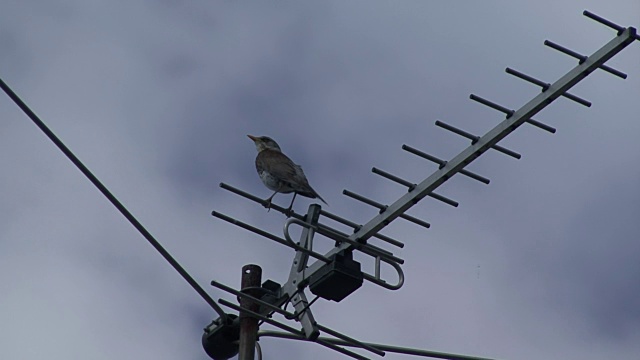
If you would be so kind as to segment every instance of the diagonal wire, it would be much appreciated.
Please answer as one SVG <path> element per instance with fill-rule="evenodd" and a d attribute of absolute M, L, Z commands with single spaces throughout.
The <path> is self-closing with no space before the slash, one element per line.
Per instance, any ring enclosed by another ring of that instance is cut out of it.
<path fill-rule="evenodd" d="M 1 78 L 0 80 L 0 87 L 20 108 L 45 134 L 67 157 L 98 189 L 143 236 L 170 264 L 220 316 L 224 320 L 226 320 L 226 314 L 223 310 L 187 272 L 162 246 L 151 234 L 127 209 L 71 151 L 17 95 Z"/>

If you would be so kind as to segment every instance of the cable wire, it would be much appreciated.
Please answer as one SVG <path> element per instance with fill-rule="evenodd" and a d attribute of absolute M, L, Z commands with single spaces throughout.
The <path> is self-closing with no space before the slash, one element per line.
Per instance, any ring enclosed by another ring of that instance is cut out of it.
<path fill-rule="evenodd" d="M 220 316 L 224 320 L 226 320 L 226 314 L 223 310 L 187 272 L 162 246 L 151 234 L 126 208 L 100 181 L 44 123 L 18 96 L 1 78 L 0 80 L 0 87 L 18 106 L 45 134 L 66 156 L 89 180 L 117 209 L 140 233 L 164 258 Z"/>

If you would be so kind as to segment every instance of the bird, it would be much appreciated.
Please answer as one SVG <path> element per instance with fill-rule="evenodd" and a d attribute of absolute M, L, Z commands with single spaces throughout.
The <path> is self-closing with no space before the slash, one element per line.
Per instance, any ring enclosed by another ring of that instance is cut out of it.
<path fill-rule="evenodd" d="M 272 138 L 265 136 L 257 136 L 247 135 L 254 143 L 258 152 L 255 162 L 256 169 L 260 178 L 265 186 L 274 192 L 269 198 L 265 199 L 265 207 L 270 210 L 273 197 L 278 193 L 288 194 L 293 192 L 294 194 L 290 205 L 285 214 L 290 217 L 293 204 L 297 194 L 313 199 L 318 198 L 324 203 L 328 205 L 326 201 L 310 186 L 301 166 L 297 165 L 287 156 L 282 152 L 278 144 Z"/>

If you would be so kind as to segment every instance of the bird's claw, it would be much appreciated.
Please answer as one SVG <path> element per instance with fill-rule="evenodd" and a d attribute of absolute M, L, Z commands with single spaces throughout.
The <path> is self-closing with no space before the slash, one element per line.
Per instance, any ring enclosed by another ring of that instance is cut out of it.
<path fill-rule="evenodd" d="M 292 215 L 294 212 L 291 207 L 287 209 L 284 212 L 285 216 L 288 218 L 292 217 Z"/>

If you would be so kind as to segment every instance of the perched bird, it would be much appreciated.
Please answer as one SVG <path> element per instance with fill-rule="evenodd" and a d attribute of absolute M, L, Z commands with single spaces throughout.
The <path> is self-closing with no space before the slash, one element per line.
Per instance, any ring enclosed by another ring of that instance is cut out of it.
<path fill-rule="evenodd" d="M 294 193 L 293 199 L 287 211 L 288 215 L 291 211 L 294 201 L 297 194 L 311 198 L 318 198 L 323 202 L 328 205 L 324 199 L 310 186 L 302 169 L 299 165 L 295 164 L 291 159 L 281 152 L 279 145 L 272 139 L 266 136 L 256 137 L 248 134 L 249 138 L 254 141 L 258 154 L 255 161 L 256 169 L 261 179 L 265 186 L 274 192 L 270 197 L 265 200 L 267 203 L 266 207 L 270 210 L 272 198 L 278 193 Z"/>

